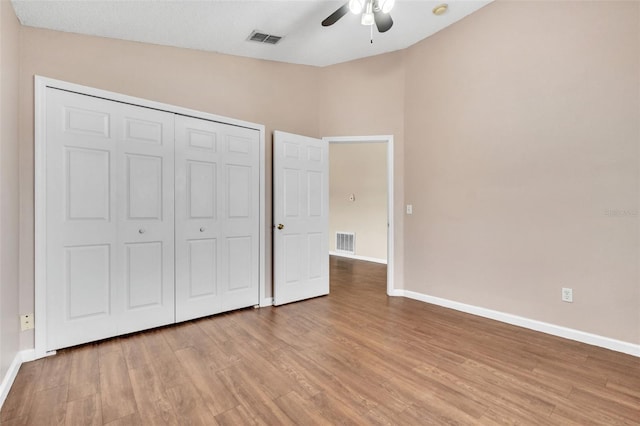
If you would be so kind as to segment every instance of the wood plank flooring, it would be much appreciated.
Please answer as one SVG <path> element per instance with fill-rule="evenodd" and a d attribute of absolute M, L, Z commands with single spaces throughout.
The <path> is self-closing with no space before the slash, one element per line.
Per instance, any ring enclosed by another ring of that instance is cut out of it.
<path fill-rule="evenodd" d="M 248 309 L 61 351 L 55 356 L 24 364 L 0 413 L 1 425 L 188 425 L 240 425 L 391 424 L 414 425 L 439 424 L 524 425 L 621 425 L 640 424 L 640 359 L 403 298 L 388 298 L 385 294 L 386 266 L 359 261 L 331 258 L 331 292 L 329 296 L 275 308 Z"/>

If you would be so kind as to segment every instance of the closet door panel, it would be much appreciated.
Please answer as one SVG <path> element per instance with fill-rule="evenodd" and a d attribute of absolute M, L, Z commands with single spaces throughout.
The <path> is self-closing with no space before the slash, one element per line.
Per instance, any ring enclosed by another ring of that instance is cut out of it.
<path fill-rule="evenodd" d="M 227 248 L 229 264 L 228 273 L 228 278 L 226 288 L 226 294 L 233 292 L 246 290 L 251 288 L 252 282 L 251 263 L 252 265 L 252 253 L 251 251 L 252 241 L 251 237 L 232 237 L 227 239 Z"/>
<path fill-rule="evenodd" d="M 174 114 L 123 104 L 118 104 L 120 111 L 118 118 L 120 140 L 117 159 L 119 167 L 118 184 L 119 199 L 118 212 L 118 249 L 119 261 L 122 266 L 119 278 L 123 284 L 117 298 L 123 309 L 118 319 L 118 333 L 122 334 L 175 322 L 174 271 Z"/>
<path fill-rule="evenodd" d="M 258 131 L 181 116 L 176 117 L 176 319 L 181 321 L 258 304 L 258 262 L 259 158 Z"/>
<path fill-rule="evenodd" d="M 166 113 L 55 89 L 47 89 L 46 123 L 47 179 L 47 294 L 47 350 L 53 350 L 174 322 L 173 281 L 173 114 Z"/>
<path fill-rule="evenodd" d="M 259 304 L 258 283 L 259 241 L 259 136 L 257 131 L 225 124 L 222 134 L 222 144 L 224 151 L 224 169 L 222 186 L 224 193 L 221 219 L 224 224 L 221 231 L 224 241 L 222 257 L 225 261 L 224 276 L 221 282 L 221 292 L 223 292 L 223 310 L 230 310 Z"/>
<path fill-rule="evenodd" d="M 215 162 L 195 161 L 186 161 L 187 171 L 187 206 L 188 210 L 187 217 L 194 220 L 203 219 L 215 220 L 217 216 L 216 208 L 217 188 L 217 166 Z"/>
<path fill-rule="evenodd" d="M 67 296 L 65 316 L 71 321 L 80 320 L 95 317 L 102 317 L 110 314 L 110 291 L 111 285 L 110 274 L 111 256 L 109 244 L 99 244 L 97 245 L 71 246 L 66 247 L 64 255 L 65 260 L 64 267 L 64 283 Z"/>
<path fill-rule="evenodd" d="M 219 189 L 221 178 L 221 154 L 218 148 L 220 127 L 215 123 L 183 116 L 176 116 L 175 160 L 176 180 L 176 231 L 175 235 L 176 251 L 176 321 L 183 321 L 221 312 L 221 299 L 219 287 L 222 276 L 220 258 L 221 224 L 219 211 L 221 207 Z"/>
<path fill-rule="evenodd" d="M 252 202 L 251 175 L 252 171 L 250 166 L 240 165 L 227 165 L 227 185 L 226 192 L 228 196 L 227 208 L 227 218 L 232 219 L 251 219 Z"/>
<path fill-rule="evenodd" d="M 188 265 L 189 269 L 188 274 L 188 296 L 191 301 L 203 297 L 213 297 L 217 296 L 217 239 L 200 239 L 187 241 L 188 247 Z"/>
<path fill-rule="evenodd" d="M 163 199 L 162 189 L 163 183 L 163 158 L 159 156 L 125 154 L 126 180 L 126 195 L 125 200 L 127 207 L 126 219 L 129 221 L 138 219 L 143 220 L 162 220 L 163 206 Z"/>
<path fill-rule="evenodd" d="M 46 174 L 47 221 L 46 226 L 47 237 L 46 258 L 47 288 L 46 296 L 47 314 L 47 336 L 46 349 L 51 350 L 112 336 L 118 333 L 114 317 L 118 269 L 115 253 L 117 249 L 117 223 L 115 203 L 116 193 L 116 164 L 117 150 L 116 125 L 117 119 L 110 102 L 54 89 L 47 89 L 46 140 L 47 163 Z"/>
<path fill-rule="evenodd" d="M 163 297 L 162 289 L 163 277 L 163 258 L 162 253 L 163 249 L 162 242 L 143 243 L 129 244 L 125 245 L 126 255 L 125 273 L 126 293 L 127 301 L 126 306 L 128 310 L 162 305 Z"/>
<path fill-rule="evenodd" d="M 96 221 L 108 221 L 110 216 L 110 152 L 103 150 L 70 147 L 64 149 L 65 157 L 65 181 L 66 221 L 81 221 L 85 220 Z"/>

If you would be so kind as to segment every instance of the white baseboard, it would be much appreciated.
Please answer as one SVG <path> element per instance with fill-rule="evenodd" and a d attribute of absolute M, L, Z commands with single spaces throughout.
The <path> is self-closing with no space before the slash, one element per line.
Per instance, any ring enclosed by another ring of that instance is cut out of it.
<path fill-rule="evenodd" d="M 39 358 L 36 355 L 35 349 L 30 349 L 28 350 L 24 350 L 20 352 L 22 360 L 22 363 L 33 361 Z M 47 356 L 55 355 L 56 351 L 52 351 L 47 354 Z"/>
<path fill-rule="evenodd" d="M 396 289 L 394 288 L 387 292 L 388 296 L 397 297 L 406 297 L 405 294 L 405 290 L 401 289 Z"/>
<path fill-rule="evenodd" d="M 260 302 L 259 307 L 265 307 L 272 306 L 273 304 L 273 298 L 263 298 Z"/>
<path fill-rule="evenodd" d="M 16 377 L 20 367 L 22 363 L 21 353 L 17 353 L 14 358 L 7 371 L 0 385 L 0 408 L 2 407 L 7 397 L 13 383 Z"/>
<path fill-rule="evenodd" d="M 20 368 L 23 362 L 31 361 L 35 359 L 35 350 L 26 350 L 17 353 L 14 358 L 0 384 L 0 407 L 1 409 L 14 382 Z"/>
<path fill-rule="evenodd" d="M 395 289 L 391 295 L 394 296 L 401 296 L 471 314 L 487 318 L 533 330 L 568 339 L 640 357 L 640 344 L 635 344 L 556 325 L 485 308 L 475 306 L 411 291 L 407 290 Z"/>
<path fill-rule="evenodd" d="M 343 257 L 358 260 L 368 261 L 371 262 L 383 264 L 387 264 L 387 260 L 385 259 L 375 258 L 366 256 L 354 255 L 349 254 L 340 252 L 330 251 L 329 254 L 333 256 Z"/>

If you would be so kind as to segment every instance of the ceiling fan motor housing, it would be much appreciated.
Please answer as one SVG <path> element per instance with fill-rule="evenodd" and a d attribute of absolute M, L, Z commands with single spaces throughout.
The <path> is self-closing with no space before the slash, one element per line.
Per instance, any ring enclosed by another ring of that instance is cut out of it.
<path fill-rule="evenodd" d="M 361 19 L 361 25 L 371 26 L 375 24 L 379 32 L 383 33 L 389 30 L 393 25 L 393 20 L 388 12 L 389 12 L 395 3 L 395 0 L 349 0 L 321 22 L 322 26 L 327 27 L 333 25 L 350 11 L 355 14 L 362 14 Z"/>
<path fill-rule="evenodd" d="M 395 4 L 395 0 L 349 0 L 348 6 L 350 11 L 354 14 L 359 14 L 366 10 L 367 6 L 371 5 L 371 7 L 374 12 L 378 12 L 389 13 Z"/>

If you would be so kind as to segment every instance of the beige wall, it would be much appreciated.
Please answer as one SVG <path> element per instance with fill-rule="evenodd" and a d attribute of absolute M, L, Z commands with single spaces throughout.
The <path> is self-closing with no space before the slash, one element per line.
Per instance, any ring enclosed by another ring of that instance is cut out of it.
<path fill-rule="evenodd" d="M 320 69 L 312 67 L 286 64 L 183 49 L 22 27 L 21 44 L 20 164 L 21 192 L 20 203 L 21 259 L 20 263 L 21 283 L 20 306 L 23 311 L 33 311 L 34 294 L 33 129 L 33 75 L 39 75 L 125 94 L 263 124 L 266 128 L 267 169 L 266 173 L 267 229 L 271 231 L 271 175 L 272 131 L 276 129 L 315 137 L 319 136 L 318 126 L 317 83 Z M 271 245 L 268 241 L 267 261 L 268 293 L 271 288 Z M 25 333 L 22 344 L 25 348 L 33 346 L 33 333 Z"/>
<path fill-rule="evenodd" d="M 503 2 L 496 2 L 406 51 L 405 160 L 406 201 L 414 205 L 414 214 L 407 217 L 405 227 L 405 287 L 410 290 L 564 326 L 633 343 L 640 343 L 639 219 L 640 63 L 640 4 L 636 2 L 552 2 Z M 561 287 L 573 287 L 574 303 L 560 302 Z"/>
<path fill-rule="evenodd" d="M 354 232 L 356 236 L 355 241 L 355 255 L 368 257 L 386 261 L 387 257 L 387 143 L 331 143 L 329 147 L 330 154 L 329 225 L 329 245 L 331 252 L 336 250 L 336 232 Z M 350 201 L 349 194 L 355 194 L 354 201 Z"/>
<path fill-rule="evenodd" d="M 18 247 L 19 241 L 18 226 L 19 222 L 18 147 L 18 96 L 19 58 L 18 54 L 19 40 L 19 24 L 9 1 L 0 1 L 0 382 L 4 377 L 19 349 L 18 292 Z"/>
<path fill-rule="evenodd" d="M 405 80 L 404 51 L 400 51 L 327 67 L 321 69 L 319 108 L 319 128 L 322 136 L 349 136 L 394 135 L 394 221 L 395 235 L 393 246 L 395 252 L 393 277 L 396 288 L 402 288 L 403 276 L 403 230 L 404 218 L 403 214 L 404 194 L 403 166 L 404 160 L 404 102 Z"/>

